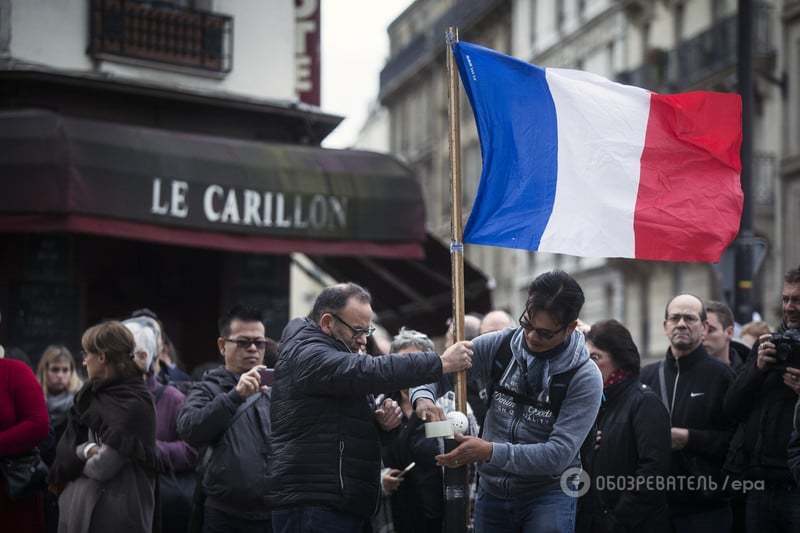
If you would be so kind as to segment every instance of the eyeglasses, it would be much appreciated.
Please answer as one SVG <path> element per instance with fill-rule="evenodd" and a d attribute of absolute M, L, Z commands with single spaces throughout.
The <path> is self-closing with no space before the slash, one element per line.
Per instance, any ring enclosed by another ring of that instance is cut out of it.
<path fill-rule="evenodd" d="M 373 325 L 366 328 L 356 328 L 352 326 L 346 322 L 334 313 L 330 313 L 333 317 L 347 327 L 353 334 L 353 339 L 363 335 L 364 336 L 368 337 L 372 336 L 376 329 Z"/>
<path fill-rule="evenodd" d="M 540 339 L 545 341 L 550 340 L 558 334 L 566 329 L 566 326 L 560 328 L 556 330 L 552 330 L 541 328 L 537 328 L 532 326 L 527 317 L 527 310 L 519 317 L 519 323 L 521 327 L 527 331 L 533 331 Z"/>
<path fill-rule="evenodd" d="M 667 316 L 667 321 L 674 324 L 678 324 L 682 319 L 687 325 L 691 325 L 696 323 L 700 321 L 700 317 L 696 315 L 686 314 L 671 314 Z"/>
<path fill-rule="evenodd" d="M 237 348 L 243 349 L 247 349 L 249 346 L 254 345 L 258 351 L 264 351 L 267 345 L 267 341 L 258 339 L 246 338 L 234 339 L 226 338 L 225 342 L 233 343 L 237 345 Z"/>

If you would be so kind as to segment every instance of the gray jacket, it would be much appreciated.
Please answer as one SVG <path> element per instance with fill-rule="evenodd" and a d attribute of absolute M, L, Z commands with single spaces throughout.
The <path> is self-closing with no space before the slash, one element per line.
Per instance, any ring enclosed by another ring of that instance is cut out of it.
<path fill-rule="evenodd" d="M 603 388 L 601 374 L 594 363 L 582 364 L 589 359 L 583 334 L 575 331 L 571 336 L 564 351 L 545 361 L 542 382 L 543 393 L 539 395 L 540 405 L 516 405 L 511 397 L 496 390 L 485 420 L 483 439 L 493 443 L 492 455 L 489 461 L 478 466 L 481 488 L 499 498 L 533 494 L 558 487 L 561 474 L 568 468 L 580 465 L 579 449 L 594 422 L 600 406 Z M 508 330 L 485 334 L 473 340 L 473 365 L 470 371 L 470 379 L 477 382 L 479 389 L 487 387 L 491 379 L 491 369 L 495 354 Z M 522 328 L 517 328 L 511 340 L 512 358 L 500 381 L 500 386 L 523 395 L 526 389 L 521 381 L 522 371 L 534 358 L 524 344 Z M 552 376 L 566 372 L 580 366 L 571 380 L 556 421 L 552 420 L 547 393 Z M 420 398 L 434 399 L 440 395 L 436 383 L 412 389 L 412 403 Z"/>

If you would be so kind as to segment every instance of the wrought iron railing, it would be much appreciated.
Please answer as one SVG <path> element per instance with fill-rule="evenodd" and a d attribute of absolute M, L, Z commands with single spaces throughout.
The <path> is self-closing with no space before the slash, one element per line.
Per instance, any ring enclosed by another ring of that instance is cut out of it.
<path fill-rule="evenodd" d="M 622 72 L 617 75 L 617 81 L 659 91 L 676 92 L 688 89 L 724 70 L 734 68 L 737 60 L 737 14 L 722 19 L 703 32 L 694 37 L 680 43 L 678 47 L 668 52 L 665 59 L 657 54 L 649 57 L 647 62 L 635 69 Z M 769 56 L 774 53 L 774 47 L 770 41 L 770 18 L 771 6 L 759 2 L 755 7 L 753 46 L 754 59 Z"/>
<path fill-rule="evenodd" d="M 97 58 L 121 58 L 166 64 L 219 73 L 228 73 L 232 66 L 233 18 L 226 15 L 185 8 L 162 2 L 138 0 L 90 0 L 90 43 L 88 53 Z"/>

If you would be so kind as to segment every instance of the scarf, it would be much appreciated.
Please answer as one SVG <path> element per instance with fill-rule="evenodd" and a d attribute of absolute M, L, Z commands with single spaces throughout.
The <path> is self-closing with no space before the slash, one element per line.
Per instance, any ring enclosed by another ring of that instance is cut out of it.
<path fill-rule="evenodd" d="M 151 473 L 158 472 L 158 464 L 155 434 L 156 430 L 155 411 L 152 398 L 143 380 L 137 377 L 87 382 L 77 394 L 69 414 L 69 421 L 63 437 L 59 442 L 50 478 L 51 483 L 62 486 L 80 476 L 84 462 L 77 456 L 76 447 L 88 439 L 88 430 L 92 430 L 99 440 Z"/>
<path fill-rule="evenodd" d="M 48 412 L 50 416 L 51 422 L 53 427 L 59 427 L 67 421 L 69 411 L 73 404 L 73 394 L 67 390 L 59 394 L 51 395 L 48 394 L 46 400 Z"/>
<path fill-rule="evenodd" d="M 621 369 L 615 369 L 609 376 L 605 381 L 603 385 L 604 389 L 621 382 L 628 378 L 632 376 L 632 372 Z"/>

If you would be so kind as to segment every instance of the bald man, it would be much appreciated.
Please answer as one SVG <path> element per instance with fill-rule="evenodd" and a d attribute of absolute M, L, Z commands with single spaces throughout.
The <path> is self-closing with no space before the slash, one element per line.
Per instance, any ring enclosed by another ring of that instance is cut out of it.
<path fill-rule="evenodd" d="M 480 335 L 514 326 L 514 321 L 510 314 L 503 310 L 493 310 L 486 315 L 481 322 L 480 327 Z"/>
<path fill-rule="evenodd" d="M 707 490 L 710 480 L 722 487 L 721 470 L 735 425 L 723 414 L 723 399 L 735 376 L 729 366 L 710 356 L 703 347 L 703 339 L 707 331 L 707 316 L 704 302 L 698 296 L 682 294 L 673 298 L 666 306 L 663 325 L 669 344 L 665 359 L 642 368 L 640 380 L 657 393 L 670 414 L 672 443 L 671 473 L 676 488 L 668 493 L 671 519 L 673 530 L 683 532 L 729 531 L 733 520 L 729 503 L 722 491 Z"/>

